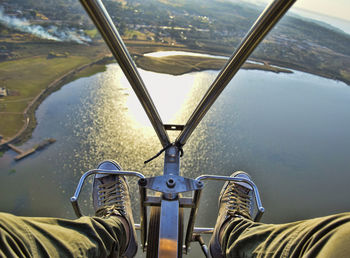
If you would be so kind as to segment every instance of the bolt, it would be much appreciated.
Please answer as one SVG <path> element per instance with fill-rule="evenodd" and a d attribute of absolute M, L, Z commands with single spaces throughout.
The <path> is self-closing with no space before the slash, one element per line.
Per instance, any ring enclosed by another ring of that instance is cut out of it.
<path fill-rule="evenodd" d="M 168 153 L 169 156 L 173 158 L 177 157 L 176 156 L 176 149 L 174 147 L 170 147 L 172 148 L 169 148 Z"/>
<path fill-rule="evenodd" d="M 176 183 L 174 179 L 173 178 L 169 178 L 166 183 L 169 188 L 173 188 L 174 187 Z"/>
<path fill-rule="evenodd" d="M 138 184 L 141 186 L 146 186 L 147 184 L 147 180 L 148 179 L 143 178 L 139 179 Z"/>
<path fill-rule="evenodd" d="M 203 182 L 201 181 L 197 181 L 196 185 L 197 183 L 197 187 L 202 188 L 203 186 Z"/>

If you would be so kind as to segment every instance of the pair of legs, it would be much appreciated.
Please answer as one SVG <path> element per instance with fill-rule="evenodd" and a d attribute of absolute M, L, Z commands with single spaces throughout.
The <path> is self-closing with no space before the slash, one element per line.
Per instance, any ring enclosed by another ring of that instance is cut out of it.
<path fill-rule="evenodd" d="M 224 186 L 220 195 L 219 204 L 219 213 L 212 238 L 209 246 L 212 257 L 350 257 L 350 213 L 346 213 L 290 223 L 282 224 L 265 224 L 252 221 L 253 214 L 252 189 L 247 183 L 228 183 Z M 246 172 L 236 172 L 231 176 L 252 180 Z"/>
<path fill-rule="evenodd" d="M 137 249 L 136 238 L 133 222 L 128 186 L 124 177 L 108 175 L 96 175 L 94 181 L 93 192 L 94 206 L 96 213 L 96 217 L 83 217 L 76 220 L 72 220 L 49 218 L 30 218 L 18 217 L 4 213 L 0 213 L 0 257 L 131 257 L 135 255 Z M 209 248 L 212 257 L 348 257 L 350 253 L 350 213 L 343 214 L 279 225 L 258 223 L 252 221 L 252 190 L 249 185 L 242 183 L 229 183 L 224 186 L 219 199 L 219 214 Z M 100 164 L 99 169 L 121 169 L 116 162 L 108 161 Z M 245 172 L 237 172 L 231 176 L 251 179 Z"/>

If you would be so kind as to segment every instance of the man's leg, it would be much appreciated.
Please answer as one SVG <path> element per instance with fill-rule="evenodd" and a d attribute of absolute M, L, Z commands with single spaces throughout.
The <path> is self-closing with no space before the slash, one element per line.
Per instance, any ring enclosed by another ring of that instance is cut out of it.
<path fill-rule="evenodd" d="M 116 216 L 110 216 L 109 218 L 89 217 L 83 217 L 76 220 L 72 220 L 51 218 L 40 218 L 18 217 L 10 214 L 0 213 L 0 257 L 103 257 L 118 256 L 126 247 L 126 233 L 123 225 L 120 219 Z"/>
<path fill-rule="evenodd" d="M 329 257 L 349 257 L 350 253 L 350 212 L 340 214 L 285 224 L 269 224 L 257 223 L 245 218 L 235 218 L 229 222 L 227 226 L 223 229 L 222 248 L 226 251 L 227 257 Z"/>
<path fill-rule="evenodd" d="M 257 223 L 252 221 L 252 190 L 249 185 L 242 183 L 234 183 L 233 182 L 225 185 L 221 193 L 219 213 L 209 248 L 213 257 L 348 257 L 350 253 L 350 213 L 341 214 L 308 220 L 284 224 L 269 224 Z M 250 180 L 250 177 L 245 172 L 236 172 L 232 176 Z"/>
<path fill-rule="evenodd" d="M 18 217 L 8 214 L 0 213 L 0 257 L 55 257 L 59 256 L 64 257 L 117 257 L 121 256 L 132 257 L 136 254 L 137 249 L 136 236 L 132 214 L 129 190 L 126 180 L 123 176 L 109 175 L 96 175 L 94 179 L 93 188 L 93 199 L 96 217 L 83 217 L 76 220 L 71 220 L 51 218 L 32 218 Z M 116 170 L 120 170 L 119 165 L 113 161 L 105 161 L 99 165 L 98 169 Z"/>

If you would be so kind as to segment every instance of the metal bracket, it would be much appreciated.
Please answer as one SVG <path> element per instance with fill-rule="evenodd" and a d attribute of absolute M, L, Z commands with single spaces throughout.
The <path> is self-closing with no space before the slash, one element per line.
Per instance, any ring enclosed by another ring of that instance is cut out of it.
<path fill-rule="evenodd" d="M 224 181 L 243 182 L 248 184 L 252 187 L 255 200 L 257 208 L 257 213 L 255 216 L 254 221 L 259 222 L 265 210 L 263 206 L 261 201 L 260 196 L 258 189 L 254 183 L 253 181 L 247 179 L 241 178 L 231 177 L 227 176 L 207 175 L 202 175 L 198 177 L 195 179 L 200 181 L 203 180 L 213 180 Z"/>
<path fill-rule="evenodd" d="M 165 131 L 166 130 L 174 130 L 181 131 L 183 130 L 185 126 L 183 125 L 168 124 L 164 124 Z"/>
<path fill-rule="evenodd" d="M 110 174 L 114 175 L 131 176 L 138 177 L 141 179 L 145 179 L 144 175 L 141 173 L 133 171 L 128 171 L 110 170 L 98 169 L 94 169 L 88 171 L 82 175 L 77 186 L 76 190 L 74 194 L 70 199 L 71 202 L 74 210 L 77 217 L 79 217 L 83 216 L 79 207 L 78 200 L 82 187 L 86 179 L 87 178 L 92 175 L 99 174 Z"/>
<path fill-rule="evenodd" d="M 194 241 L 198 241 L 199 242 L 204 253 L 207 255 L 207 248 L 200 240 L 199 235 L 205 233 L 212 233 L 213 229 L 209 228 L 205 229 L 202 233 L 199 228 L 194 227 L 198 209 L 201 192 L 200 190 L 195 192 L 193 199 L 194 205 L 191 209 L 191 211 L 188 223 L 185 241 L 185 247 L 184 252 L 187 254 L 190 248 L 190 243 Z M 254 221 L 259 221 L 264 213 L 264 209 L 261 202 L 259 193 L 258 189 L 254 183 L 250 180 L 242 178 L 238 178 L 226 176 L 208 175 L 202 175 L 196 178 L 197 183 L 203 180 L 215 180 L 224 181 L 243 182 L 249 184 L 252 188 L 256 203 L 257 209 L 258 210 L 256 215 Z"/>
<path fill-rule="evenodd" d="M 166 194 L 175 194 L 192 191 L 197 190 L 199 190 L 203 188 L 203 184 L 201 181 L 180 176 L 176 175 L 162 175 L 164 176 L 159 176 L 148 178 L 147 177 L 147 182 L 144 187 L 148 189 L 152 190 Z"/>

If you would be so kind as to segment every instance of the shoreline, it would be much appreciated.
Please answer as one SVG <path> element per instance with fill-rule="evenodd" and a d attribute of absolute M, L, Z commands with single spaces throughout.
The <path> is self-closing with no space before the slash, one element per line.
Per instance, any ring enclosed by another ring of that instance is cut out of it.
<path fill-rule="evenodd" d="M 135 62 L 138 68 L 145 70 L 161 73 L 180 75 L 192 72 L 208 70 L 220 70 L 227 61 L 208 57 L 178 56 L 157 58 L 144 56 L 145 53 L 149 53 L 153 46 L 151 45 L 144 51 L 129 51 L 136 58 Z M 114 56 L 106 55 L 101 58 L 93 62 L 82 65 L 57 78 L 53 81 L 34 98 L 26 108 L 23 113 L 25 123 L 21 129 L 12 137 L 5 141 L 0 141 L 0 151 L 8 150 L 7 144 L 11 143 L 16 144 L 22 144 L 30 139 L 31 135 L 37 124 L 35 113 L 40 104 L 50 95 L 54 92 L 58 90 L 63 86 L 73 80 L 75 75 L 80 72 L 95 65 L 102 65 L 104 66 L 115 61 Z M 278 73 L 293 73 L 290 69 L 313 74 L 322 77 L 343 82 L 350 86 L 350 82 L 344 81 L 328 75 L 326 74 L 321 74 L 311 69 L 304 69 L 292 64 L 276 63 L 275 60 L 270 60 L 262 61 L 253 58 L 252 60 L 261 62 L 264 64 L 258 64 L 247 62 L 241 67 L 242 69 L 253 70 L 260 70 Z M 164 62 L 159 62 L 160 59 L 168 59 L 165 61 L 180 61 L 179 65 L 183 66 L 184 59 L 190 62 L 188 67 L 179 73 L 176 69 L 167 69 L 175 64 L 171 63 L 166 66 L 168 67 L 164 67 Z M 157 51 L 170 51 L 173 49 L 196 53 L 203 53 L 203 51 L 192 50 L 185 47 L 174 47 L 156 46 Z M 201 61 L 205 63 L 204 67 L 197 67 L 192 65 L 199 61 Z M 146 66 L 148 62 L 144 62 L 146 59 L 153 61 L 153 67 Z M 208 54 L 219 54 L 209 52 Z M 79 76 L 76 78 L 85 77 L 83 76 Z M 130 50 L 133 48 L 131 45 Z M 143 62 L 139 61 L 143 59 Z M 91 73 L 95 74 L 96 72 Z"/>
<path fill-rule="evenodd" d="M 341 79 L 334 75 L 326 74 L 328 73 L 323 73 L 320 71 L 315 70 L 311 68 L 297 65 L 295 64 L 278 61 L 280 62 L 275 61 L 277 60 L 271 60 L 267 59 L 267 62 L 269 62 L 271 66 L 272 65 L 282 67 L 287 67 L 285 68 L 289 69 L 310 74 L 324 78 L 333 80 L 344 83 L 348 86 L 350 87 L 350 80 L 348 80 L 344 78 Z"/>
<path fill-rule="evenodd" d="M 0 141 L 0 151 L 8 149 L 7 144 L 22 144 L 31 138 L 31 135 L 35 128 L 37 124 L 35 113 L 37 109 L 44 100 L 54 92 L 58 90 L 63 86 L 71 81 L 76 74 L 88 68 L 101 63 L 106 65 L 111 57 L 107 55 L 93 62 L 86 64 L 80 66 L 64 74 L 57 78 L 53 81 L 34 98 L 25 109 L 23 112 L 25 123 L 21 129 L 13 136 L 9 139 L 5 141 Z"/>
<path fill-rule="evenodd" d="M 293 70 L 308 73 L 325 78 L 334 80 L 345 83 L 348 86 L 350 86 L 350 76 L 347 77 L 340 74 L 334 73 L 334 71 L 328 70 L 322 70 L 318 67 L 301 63 L 297 63 L 281 61 L 280 59 L 276 60 L 275 58 L 264 57 L 264 58 L 257 57 L 253 55 L 249 57 L 249 60 L 261 62 L 266 63 L 271 66 L 277 66 L 282 69 Z M 135 48 L 135 52 L 129 51 L 135 56 L 140 56 L 144 54 L 159 51 L 182 51 L 203 54 L 216 55 L 221 56 L 225 56 L 229 58 L 232 54 L 231 52 L 221 51 L 220 50 L 214 51 L 211 49 L 199 49 L 195 48 L 191 49 L 186 46 L 167 46 L 148 44 L 144 42 L 125 41 L 129 48 Z M 150 70 L 149 68 L 145 70 Z"/>
<path fill-rule="evenodd" d="M 161 57 L 140 56 L 140 55 L 136 57 L 135 63 L 138 67 L 144 70 L 174 75 L 181 75 L 192 72 L 196 72 L 208 70 L 221 70 L 227 62 L 227 59 L 223 59 L 212 57 L 207 57 L 178 55 Z M 250 70 L 261 70 L 269 72 L 280 73 L 293 73 L 292 71 L 286 68 L 273 66 L 268 63 L 269 62 L 264 61 L 260 64 L 252 62 L 248 60 L 241 67 L 241 69 Z"/>

